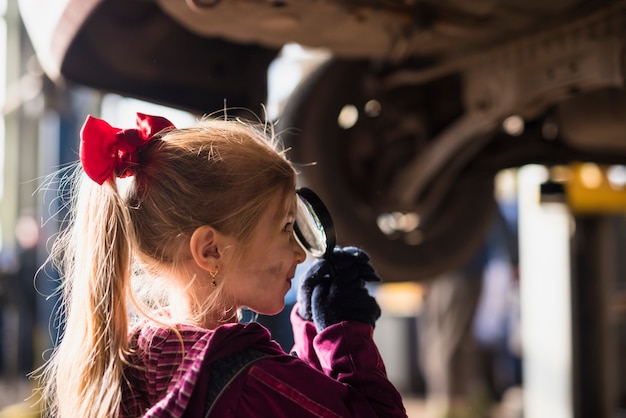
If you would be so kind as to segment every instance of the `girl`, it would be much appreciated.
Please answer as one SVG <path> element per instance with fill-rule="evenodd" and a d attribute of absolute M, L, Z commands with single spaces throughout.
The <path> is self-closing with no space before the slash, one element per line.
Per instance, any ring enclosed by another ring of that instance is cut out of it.
<path fill-rule="evenodd" d="M 243 306 L 261 314 L 275 314 L 281 311 L 297 265 L 305 260 L 305 253 L 292 234 L 296 215 L 295 171 L 271 137 L 242 121 L 206 120 L 191 128 L 177 129 L 164 118 L 137 114 L 137 129 L 118 129 L 99 119 L 88 117 L 81 132 L 80 160 L 70 226 L 56 240 L 53 252 L 65 282 L 64 291 L 66 321 L 63 338 L 40 375 L 47 415 L 63 417 L 406 417 L 401 397 L 386 377 L 384 366 L 372 338 L 373 326 L 381 311 L 364 286 L 365 281 L 378 280 L 364 253 L 356 248 L 336 249 L 329 261 L 316 263 L 303 280 L 297 304 L 291 314 L 295 342 L 294 353 L 286 354 L 259 323 L 239 324 L 238 312 Z"/>

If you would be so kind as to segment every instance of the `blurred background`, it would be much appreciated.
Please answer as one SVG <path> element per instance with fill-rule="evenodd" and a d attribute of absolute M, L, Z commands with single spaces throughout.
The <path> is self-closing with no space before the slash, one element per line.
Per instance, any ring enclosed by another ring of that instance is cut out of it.
<path fill-rule="evenodd" d="M 336 223 L 339 245 L 357 245 L 367 250 L 385 283 L 370 288 L 383 309 L 374 334 L 392 381 L 403 394 L 410 417 L 626 418 L 626 140 L 626 113 L 623 70 L 626 3 L 622 1 L 419 1 L 278 1 L 0 0 L 0 389 L 0 417 L 37 416 L 29 374 L 40 365 L 59 338 L 58 274 L 46 262 L 50 241 L 62 226 L 67 195 L 61 173 L 78 159 L 78 133 L 87 113 L 104 118 L 113 126 L 133 126 L 136 112 L 164 115 L 179 127 L 191 125 L 200 115 L 226 110 L 231 115 L 272 121 L 301 172 L 301 184 L 314 188 L 327 204 Z M 263 322 L 287 351 L 293 341 L 287 316 L 296 296 L 292 288 L 284 312 L 272 318 L 248 314 L 245 319 Z"/>

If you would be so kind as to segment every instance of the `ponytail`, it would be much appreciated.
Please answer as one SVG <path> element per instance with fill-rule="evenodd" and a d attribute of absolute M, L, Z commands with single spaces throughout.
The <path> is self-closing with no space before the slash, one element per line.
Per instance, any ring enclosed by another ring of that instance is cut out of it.
<path fill-rule="evenodd" d="M 47 401 L 47 412 L 56 417 L 111 417 L 118 416 L 125 359 L 128 352 L 128 318 L 126 304 L 130 286 L 132 229 L 127 208 L 119 195 L 115 181 L 107 181 L 101 186 L 82 175 L 73 205 L 71 224 L 55 242 L 51 257 L 60 257 L 60 272 L 64 280 L 63 294 L 66 320 L 62 340 L 45 367 L 41 377 L 45 381 L 44 397 Z"/>

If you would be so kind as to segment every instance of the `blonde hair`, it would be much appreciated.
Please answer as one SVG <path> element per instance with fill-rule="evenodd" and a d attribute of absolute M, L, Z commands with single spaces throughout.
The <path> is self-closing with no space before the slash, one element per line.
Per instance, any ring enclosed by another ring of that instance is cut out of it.
<path fill-rule="evenodd" d="M 110 417 L 119 415 L 125 369 L 129 355 L 128 336 L 129 323 L 128 300 L 135 301 L 131 289 L 131 279 L 137 261 L 147 271 L 156 274 L 161 271 L 179 272 L 188 256 L 190 236 L 197 227 L 208 225 L 244 244 L 249 240 L 264 209 L 277 192 L 287 194 L 295 190 L 295 173 L 273 135 L 245 122 L 205 119 L 193 127 L 166 132 L 162 138 L 153 140 L 140 155 L 140 167 L 124 191 L 113 177 L 100 186 L 83 175 L 77 176 L 70 227 L 63 231 L 55 242 L 51 256 L 59 261 L 58 266 L 64 280 L 65 322 L 64 336 L 38 376 L 43 384 L 43 396 L 48 415 L 62 417 Z M 213 299 L 195 308 L 204 312 L 219 308 L 219 290 Z"/>

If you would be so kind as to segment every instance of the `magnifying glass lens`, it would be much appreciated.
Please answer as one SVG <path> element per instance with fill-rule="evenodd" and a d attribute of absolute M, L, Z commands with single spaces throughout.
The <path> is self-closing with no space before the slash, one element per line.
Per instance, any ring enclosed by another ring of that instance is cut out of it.
<path fill-rule="evenodd" d="M 319 197 L 309 189 L 305 188 L 301 188 L 297 190 L 297 205 L 296 220 L 294 228 L 295 235 L 300 243 L 312 256 L 321 258 L 332 252 L 336 242 L 334 227 L 332 220 L 328 211 Z"/>

